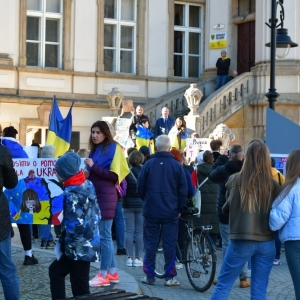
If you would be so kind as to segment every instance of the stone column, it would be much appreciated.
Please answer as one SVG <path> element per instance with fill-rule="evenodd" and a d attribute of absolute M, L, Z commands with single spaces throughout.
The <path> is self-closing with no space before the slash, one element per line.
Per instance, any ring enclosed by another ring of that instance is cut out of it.
<path fill-rule="evenodd" d="M 202 91 L 197 88 L 197 84 L 195 83 L 191 83 L 189 89 L 187 89 L 184 95 L 188 103 L 188 107 L 190 110 L 189 114 L 185 117 L 186 124 L 188 129 L 191 129 L 192 131 L 196 131 L 199 133 L 197 129 L 198 129 L 199 125 L 199 115 L 197 111 L 198 107 L 199 107 L 200 101 L 203 95 Z"/>

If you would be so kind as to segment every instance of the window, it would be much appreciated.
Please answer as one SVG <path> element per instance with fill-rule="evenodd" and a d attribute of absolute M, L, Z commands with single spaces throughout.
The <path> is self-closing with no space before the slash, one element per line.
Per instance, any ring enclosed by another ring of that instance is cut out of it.
<path fill-rule="evenodd" d="M 238 3 L 238 8 L 239 16 L 245 16 L 251 13 L 254 13 L 256 9 L 256 0 L 239 0 Z"/>
<path fill-rule="evenodd" d="M 203 33 L 203 7 L 199 5 L 175 3 L 174 12 L 174 75 L 181 77 L 199 77 L 202 70 L 202 55 Z"/>
<path fill-rule="evenodd" d="M 123 73 L 135 73 L 136 57 L 136 0 L 105 0 L 104 9 L 104 71 Z"/>
<path fill-rule="evenodd" d="M 26 50 L 27 66 L 54 68 L 61 68 L 62 64 L 62 18 L 63 0 L 27 0 L 27 16 L 26 39 Z"/>

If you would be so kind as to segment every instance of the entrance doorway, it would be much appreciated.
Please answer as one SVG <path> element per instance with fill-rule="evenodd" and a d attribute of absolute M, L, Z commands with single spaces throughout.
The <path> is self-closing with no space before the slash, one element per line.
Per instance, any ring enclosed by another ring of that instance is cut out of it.
<path fill-rule="evenodd" d="M 255 21 L 253 21 L 244 23 L 238 25 L 238 45 L 237 66 L 237 70 L 239 74 L 246 72 L 249 72 L 251 67 L 253 67 L 255 62 Z"/>

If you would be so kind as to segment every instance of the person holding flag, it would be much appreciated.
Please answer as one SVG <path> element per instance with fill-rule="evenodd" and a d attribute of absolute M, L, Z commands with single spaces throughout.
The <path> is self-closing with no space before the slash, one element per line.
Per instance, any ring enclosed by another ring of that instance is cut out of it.
<path fill-rule="evenodd" d="M 154 142 L 153 144 L 151 140 L 152 140 L 154 135 L 149 129 L 149 121 L 146 119 L 142 119 L 141 121 L 141 125 L 138 125 L 136 136 L 136 147 L 138 150 L 143 146 L 147 146 L 145 147 L 151 148 L 151 152 L 153 155 L 154 151 Z"/>
<path fill-rule="evenodd" d="M 118 199 L 117 188 L 123 179 L 129 174 L 129 170 L 127 162 L 123 152 L 119 144 L 115 142 L 107 124 L 105 121 L 96 121 L 92 126 L 89 141 L 89 146 L 90 152 L 89 157 L 85 159 L 86 168 L 85 175 L 91 181 L 95 187 L 96 193 L 102 216 L 102 219 L 99 225 L 100 240 L 101 246 L 101 259 L 100 270 L 93 279 L 88 282 L 91 287 L 100 286 L 109 286 L 110 282 L 115 283 L 119 283 L 119 277 L 116 271 L 116 265 L 114 257 L 114 248 L 112 238 L 111 229 L 117 203 Z"/>

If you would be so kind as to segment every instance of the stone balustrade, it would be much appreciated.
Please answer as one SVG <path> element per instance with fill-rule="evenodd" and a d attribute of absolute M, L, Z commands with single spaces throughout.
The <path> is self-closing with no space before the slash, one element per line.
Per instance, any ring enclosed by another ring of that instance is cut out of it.
<path fill-rule="evenodd" d="M 201 137 L 208 137 L 209 135 L 216 126 L 221 123 L 225 123 L 226 119 L 243 107 L 249 104 L 256 97 L 255 86 L 255 76 L 252 72 L 248 72 L 240 75 L 221 88 L 214 92 L 201 103 L 197 111 L 199 113 L 199 117 L 197 118 L 195 127 L 197 132 L 199 133 Z"/>

